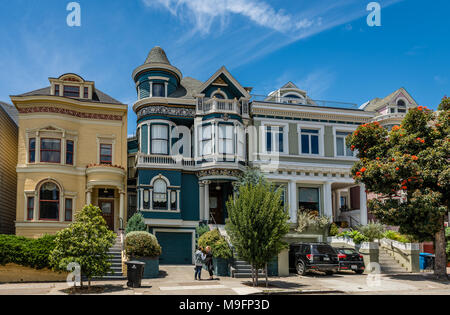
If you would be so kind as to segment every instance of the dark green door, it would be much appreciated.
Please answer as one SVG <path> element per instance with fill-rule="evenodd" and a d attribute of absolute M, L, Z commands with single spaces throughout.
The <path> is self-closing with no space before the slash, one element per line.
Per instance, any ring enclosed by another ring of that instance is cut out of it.
<path fill-rule="evenodd" d="M 160 245 L 162 248 L 162 253 L 160 257 L 160 264 L 185 265 L 192 264 L 192 233 L 183 233 L 161 232 L 156 232 L 156 236 Z"/>

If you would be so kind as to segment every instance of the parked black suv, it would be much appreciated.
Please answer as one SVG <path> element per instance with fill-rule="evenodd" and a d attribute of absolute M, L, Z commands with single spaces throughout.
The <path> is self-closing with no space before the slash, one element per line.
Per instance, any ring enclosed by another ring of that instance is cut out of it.
<path fill-rule="evenodd" d="M 339 267 L 339 271 L 346 270 L 351 270 L 358 274 L 360 274 L 364 273 L 365 267 L 363 256 L 353 249 L 343 248 L 336 248 L 337 253 L 338 251 Z"/>
<path fill-rule="evenodd" d="M 296 270 L 299 275 L 304 275 L 309 271 L 315 270 L 324 272 L 328 275 L 330 275 L 337 272 L 339 267 L 338 254 L 329 244 L 323 243 L 299 243 L 290 245 L 289 258 L 289 266 L 291 270 Z"/>

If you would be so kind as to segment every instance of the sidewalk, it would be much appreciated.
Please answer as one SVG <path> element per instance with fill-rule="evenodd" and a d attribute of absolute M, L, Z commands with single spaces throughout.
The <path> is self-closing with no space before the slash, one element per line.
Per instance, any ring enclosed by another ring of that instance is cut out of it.
<path fill-rule="evenodd" d="M 323 275 L 319 273 L 301 277 L 296 275 L 288 277 L 269 277 L 270 285 L 268 289 L 264 287 L 254 288 L 248 285 L 252 279 L 237 279 L 226 277 L 211 281 L 207 280 L 195 281 L 193 266 L 160 266 L 161 278 L 142 280 L 142 288 L 134 289 L 128 288 L 125 281 L 94 281 L 93 286 L 104 286 L 106 290 L 101 294 L 113 295 L 242 295 L 276 293 L 287 294 L 401 294 L 425 294 L 429 293 L 438 294 L 450 294 L 450 282 L 437 282 L 432 278 L 432 274 L 416 274 L 382 275 L 378 278 L 365 275 L 358 275 L 351 273 L 341 273 L 330 276 Z M 15 294 L 62 295 L 68 287 L 66 283 L 41 283 L 39 284 L 0 284 L 0 295 Z M 261 279 L 261 285 L 265 284 L 265 279 Z M 205 271 L 202 277 L 207 278 Z"/>

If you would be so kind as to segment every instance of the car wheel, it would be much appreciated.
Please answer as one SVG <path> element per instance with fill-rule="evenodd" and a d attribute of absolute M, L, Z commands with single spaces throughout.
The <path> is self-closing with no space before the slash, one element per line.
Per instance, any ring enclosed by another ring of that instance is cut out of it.
<path fill-rule="evenodd" d="M 358 270 L 354 272 L 357 274 L 363 274 L 364 272 L 364 270 Z"/>
<path fill-rule="evenodd" d="M 297 262 L 296 268 L 298 275 L 304 276 L 306 273 L 306 267 L 304 262 L 300 260 L 300 261 Z"/>
<path fill-rule="evenodd" d="M 326 275 L 328 275 L 329 276 L 334 274 L 334 272 L 332 271 L 325 271 Z"/>

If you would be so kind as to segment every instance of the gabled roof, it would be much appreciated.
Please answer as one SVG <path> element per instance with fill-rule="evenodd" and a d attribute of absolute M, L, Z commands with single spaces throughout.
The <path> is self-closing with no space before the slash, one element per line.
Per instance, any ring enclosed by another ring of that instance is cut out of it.
<path fill-rule="evenodd" d="M 240 84 L 231 74 L 226 68 L 227 67 L 223 66 L 218 70 L 201 86 L 199 92 L 198 90 L 198 94 L 204 92 L 221 74 L 225 75 L 241 94 L 246 98 L 251 98 L 251 96 L 247 90 L 243 87 Z"/>
<path fill-rule="evenodd" d="M 398 89 L 387 96 L 383 98 L 375 98 L 371 101 L 367 102 L 360 106 L 360 109 L 363 109 L 367 111 L 375 111 L 385 106 L 390 104 L 395 100 L 396 100 L 398 96 L 402 95 L 403 96 L 412 104 L 416 106 L 418 105 L 417 103 L 411 95 L 407 92 L 405 88 L 401 87 L 403 88 Z"/>
<path fill-rule="evenodd" d="M 196 79 L 190 77 L 186 77 L 181 80 L 180 86 L 171 94 L 167 97 L 174 98 L 187 98 L 191 99 L 194 98 L 194 95 L 201 92 L 200 91 L 201 87 L 203 83 L 200 81 Z"/>
<path fill-rule="evenodd" d="M 16 125 L 18 125 L 18 112 L 16 108 L 8 103 L 0 102 L 0 106 Z"/>
<path fill-rule="evenodd" d="M 92 99 L 88 99 L 70 98 L 72 99 L 76 99 L 80 101 L 87 102 L 96 102 L 101 103 L 112 104 L 123 105 L 122 103 L 103 92 L 97 89 L 96 88 L 93 94 Z M 51 94 L 51 88 L 49 87 L 45 87 L 47 88 L 44 88 L 32 91 L 18 95 L 13 95 L 16 97 L 37 96 L 56 96 Z"/>
<path fill-rule="evenodd" d="M 285 84 L 285 85 L 280 88 L 282 89 L 299 89 L 293 82 L 289 81 L 289 82 Z"/>

